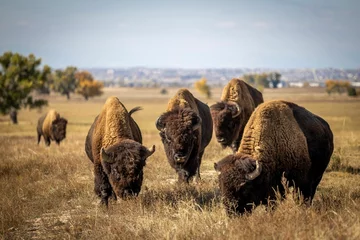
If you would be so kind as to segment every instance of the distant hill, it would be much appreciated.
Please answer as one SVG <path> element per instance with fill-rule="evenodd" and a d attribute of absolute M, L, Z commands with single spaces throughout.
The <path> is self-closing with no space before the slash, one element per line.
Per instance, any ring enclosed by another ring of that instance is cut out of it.
<path fill-rule="evenodd" d="M 140 85 L 146 85 L 150 86 L 159 85 L 163 86 L 172 85 L 186 86 L 191 84 L 202 77 L 205 77 L 211 85 L 223 85 L 232 78 L 236 77 L 240 77 L 245 74 L 273 72 L 279 72 L 282 76 L 282 81 L 287 82 L 314 82 L 323 83 L 328 79 L 345 79 L 353 82 L 356 81 L 360 81 L 360 68 L 356 69 L 322 68 L 324 69 L 291 69 L 247 68 L 220 68 L 198 69 L 164 68 L 154 68 L 135 67 L 131 68 L 94 68 L 80 69 L 90 71 L 96 79 L 104 81 L 106 84 L 115 85 L 129 85 L 133 86 Z"/>

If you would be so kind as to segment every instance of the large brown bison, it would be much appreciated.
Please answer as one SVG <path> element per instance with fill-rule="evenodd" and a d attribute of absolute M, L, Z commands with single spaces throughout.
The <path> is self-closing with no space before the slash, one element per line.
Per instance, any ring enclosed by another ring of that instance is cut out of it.
<path fill-rule="evenodd" d="M 221 144 L 223 148 L 230 146 L 234 153 L 235 153 L 239 147 L 245 126 L 252 113 L 257 106 L 263 102 L 262 92 L 260 92 L 243 81 L 239 79 L 234 78 L 227 84 L 223 90 L 220 103 L 218 102 L 210 107 L 212 119 L 214 124 L 214 128 L 217 141 Z"/>
<path fill-rule="evenodd" d="M 66 135 L 66 131 L 67 121 L 65 118 L 60 117 L 59 113 L 58 113 L 54 110 L 49 110 L 47 113 L 40 117 L 38 121 L 37 128 L 38 144 L 40 143 L 41 137 L 42 135 L 44 138 L 46 146 L 48 146 L 51 144 L 51 140 L 56 142 L 59 145 L 62 140 L 65 139 Z"/>
<path fill-rule="evenodd" d="M 251 116 L 245 128 L 244 135 L 238 152 L 223 159 L 214 165 L 215 169 L 220 172 L 219 179 L 220 188 L 228 213 L 251 211 L 253 204 L 257 205 L 275 199 L 275 190 L 279 189 L 281 194 L 285 194 L 281 181 L 283 175 L 289 181 L 289 185 L 299 189 L 307 203 L 310 204 L 317 187 L 328 164 L 333 151 L 333 134 L 326 121 L 294 103 L 283 101 L 271 101 L 258 106 Z"/>
<path fill-rule="evenodd" d="M 197 179 L 200 180 L 200 167 L 201 161 L 205 148 L 210 142 L 212 135 L 212 122 L 209 107 L 197 99 L 186 89 L 180 89 L 173 98 L 169 100 L 167 110 L 156 120 L 156 126 L 160 133 L 161 139 L 164 146 L 167 158 L 171 166 L 175 169 L 178 174 L 178 178 L 179 182 L 189 182 L 190 178 L 197 174 Z"/>
<path fill-rule="evenodd" d="M 129 196 L 135 196 L 140 192 L 143 179 L 143 168 L 146 163 L 146 159 L 154 153 L 155 145 L 148 149 L 142 145 L 142 137 L 139 127 L 131 116 L 131 114 L 141 109 L 135 108 L 128 112 L 123 104 L 115 97 L 110 97 L 107 100 L 100 114 L 95 119 L 87 135 L 85 145 L 85 150 L 88 157 L 94 164 L 95 186 L 94 191 L 101 199 L 101 203 L 108 204 L 108 198 L 111 196 L 115 198 L 118 197 L 125 199 Z"/>

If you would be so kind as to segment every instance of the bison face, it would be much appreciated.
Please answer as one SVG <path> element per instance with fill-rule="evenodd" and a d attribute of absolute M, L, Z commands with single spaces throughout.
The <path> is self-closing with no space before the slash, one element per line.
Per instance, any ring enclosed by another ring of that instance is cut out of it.
<path fill-rule="evenodd" d="M 237 155 L 229 155 L 214 165 L 215 170 L 219 172 L 219 179 L 220 189 L 223 196 L 223 202 L 227 210 L 228 214 L 250 212 L 252 209 L 254 204 L 258 205 L 262 199 L 264 190 L 261 184 L 262 178 L 262 168 L 261 163 L 245 155 L 235 154 Z"/>
<path fill-rule="evenodd" d="M 67 120 L 63 118 L 61 118 L 54 120 L 52 123 L 51 129 L 53 138 L 56 142 L 58 145 L 66 136 L 66 132 Z"/>
<path fill-rule="evenodd" d="M 161 139 L 165 149 L 166 154 L 169 160 L 176 165 L 185 165 L 187 162 L 192 152 L 194 145 L 196 145 L 199 134 L 198 130 L 201 125 L 201 118 L 193 110 L 189 109 L 177 109 L 165 113 L 159 117 L 156 123 L 156 126 L 160 132 Z"/>
<path fill-rule="evenodd" d="M 214 128 L 217 141 L 221 144 L 223 148 L 230 146 L 233 141 L 235 141 L 238 136 L 240 128 L 240 116 L 241 110 L 239 106 L 235 103 L 229 102 L 220 102 L 215 104 L 210 107 L 212 119 L 213 119 Z"/>
<path fill-rule="evenodd" d="M 154 153 L 155 149 L 154 145 L 149 149 L 146 148 L 139 143 L 132 140 L 125 140 L 117 144 L 111 146 L 105 149 L 103 147 L 101 150 L 101 162 L 105 172 L 116 195 L 121 198 L 125 199 L 130 196 L 137 196 L 141 189 L 142 182 L 143 178 L 143 168 L 146 163 L 146 159 Z"/>

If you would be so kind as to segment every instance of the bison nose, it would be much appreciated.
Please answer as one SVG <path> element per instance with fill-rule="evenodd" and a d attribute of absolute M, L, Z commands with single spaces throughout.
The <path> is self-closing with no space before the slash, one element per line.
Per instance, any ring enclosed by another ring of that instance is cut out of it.
<path fill-rule="evenodd" d="M 225 138 L 220 138 L 222 137 L 218 138 L 217 137 L 217 141 L 220 143 L 224 143 L 226 141 Z"/>
<path fill-rule="evenodd" d="M 181 153 L 176 153 L 174 156 L 175 161 L 178 163 L 183 163 L 185 160 L 185 155 Z"/>

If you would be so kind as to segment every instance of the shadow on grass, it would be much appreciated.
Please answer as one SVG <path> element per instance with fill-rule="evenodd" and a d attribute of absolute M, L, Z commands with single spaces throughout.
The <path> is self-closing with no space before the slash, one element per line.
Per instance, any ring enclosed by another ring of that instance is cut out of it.
<path fill-rule="evenodd" d="M 172 207 L 177 208 L 179 203 L 189 201 L 194 201 L 195 205 L 199 206 L 201 209 L 206 208 L 210 208 L 221 201 L 220 191 L 209 188 L 211 189 L 203 189 L 197 186 L 191 186 L 181 185 L 166 189 L 148 190 L 145 191 L 139 196 L 143 205 L 147 208 L 151 208 L 151 206 L 157 203 L 161 202 L 166 204 Z"/>
<path fill-rule="evenodd" d="M 337 171 L 340 172 L 344 172 L 352 174 L 360 174 L 360 168 L 356 168 L 351 166 L 347 166 L 341 165 L 337 167 L 333 167 L 326 169 L 326 172 L 333 172 Z"/>

